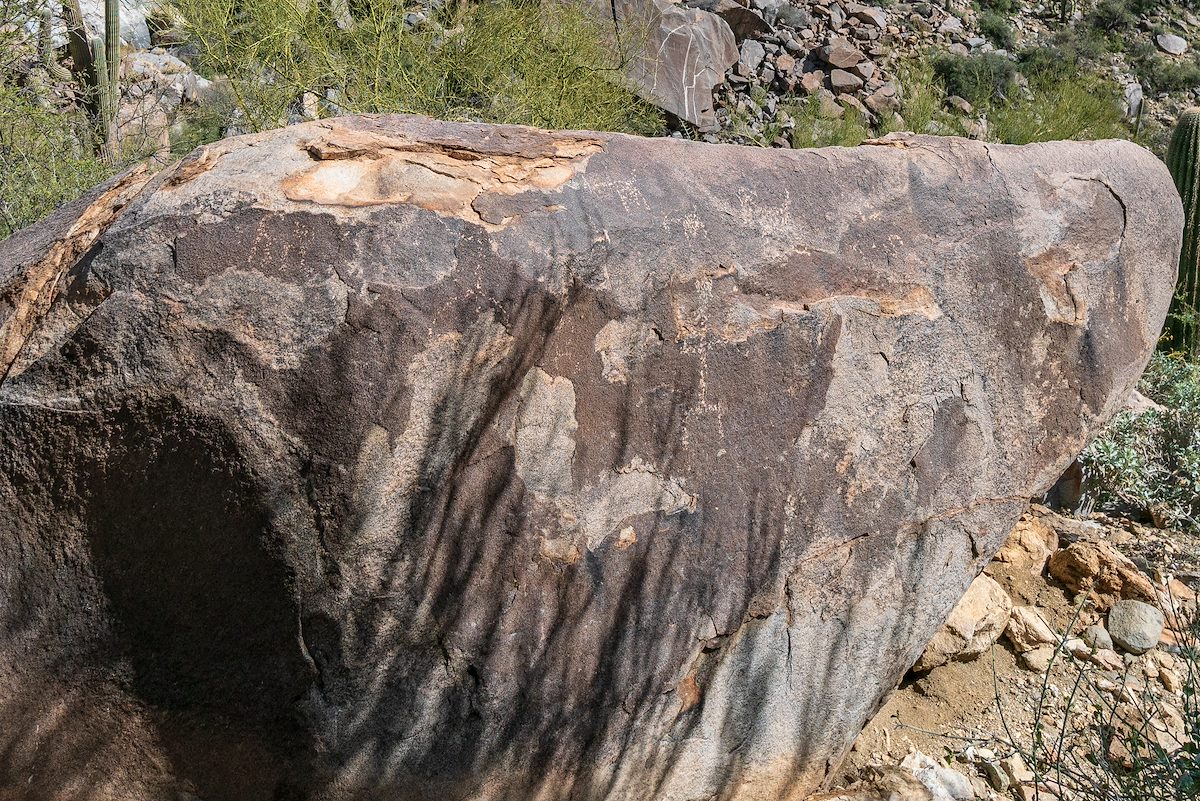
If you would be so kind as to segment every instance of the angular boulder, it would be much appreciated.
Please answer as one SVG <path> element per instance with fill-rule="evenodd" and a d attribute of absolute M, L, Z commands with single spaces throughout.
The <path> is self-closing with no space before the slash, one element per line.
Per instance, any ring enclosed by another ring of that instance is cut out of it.
<path fill-rule="evenodd" d="M 862 148 L 790 151 L 365 116 L 320 122 L 216 143 L 151 179 L 132 173 L 0 246 L 0 797 L 206 799 L 799 799 L 818 788 L 887 692 L 911 665 L 1034 496 L 1045 491 L 1132 387 L 1152 350 L 1171 295 L 1183 215 L 1165 167 L 1127 141 L 1000 147 L 950 138 L 900 137 Z"/>
<path fill-rule="evenodd" d="M 738 61 L 739 53 L 735 36 L 728 23 L 721 16 L 702 9 L 685 7 L 666 0 L 588 0 L 598 15 L 612 20 L 616 44 L 626 55 L 626 74 L 643 98 L 704 131 L 715 129 L 716 123 L 713 89 L 724 82 L 726 70 Z"/>

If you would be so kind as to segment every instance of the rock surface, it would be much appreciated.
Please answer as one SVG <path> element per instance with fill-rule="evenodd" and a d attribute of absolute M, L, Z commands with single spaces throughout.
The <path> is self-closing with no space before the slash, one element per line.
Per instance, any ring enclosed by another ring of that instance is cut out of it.
<path fill-rule="evenodd" d="M 1125 141 L 1002 148 L 953 139 L 895 138 L 867 148 L 788 152 L 382 117 L 342 119 L 227 141 L 202 150 L 142 188 L 136 174 L 0 246 L 0 752 L 5 780 L 20 777 L 25 798 L 52 798 L 81 785 L 106 798 L 360 799 L 369 792 L 396 799 L 801 799 L 817 788 L 1016 523 L 1029 497 L 1044 492 L 1135 383 L 1155 343 L 1170 297 L 1183 217 L 1164 166 Z"/>
<path fill-rule="evenodd" d="M 1003 633 L 1008 623 L 1013 604 L 1006 592 L 996 581 L 986 575 L 980 575 L 974 580 L 945 623 L 934 636 L 912 670 L 925 671 L 945 664 L 953 659 L 965 660 L 974 658 L 985 652 Z"/>
<path fill-rule="evenodd" d="M 716 124 L 713 88 L 723 82 L 725 70 L 737 62 L 739 54 L 734 35 L 728 23 L 717 14 L 676 5 L 667 0 L 591 0 L 601 16 L 611 16 L 630 52 L 629 76 L 644 97 L 670 113 L 704 130 L 711 130 Z"/>
<path fill-rule="evenodd" d="M 1048 561 L 1049 572 L 1057 579 L 1074 592 L 1087 592 L 1099 610 L 1106 610 L 1120 599 L 1131 599 L 1154 602 L 1156 596 L 1153 586 L 1133 562 L 1107 543 L 1100 541 L 1081 541 L 1055 553 Z"/>
<path fill-rule="evenodd" d="M 1165 619 L 1161 611 L 1149 604 L 1134 600 L 1123 600 L 1114 604 L 1108 615 L 1107 627 L 1113 642 L 1124 650 L 1134 654 L 1142 654 L 1156 646 L 1163 632 Z"/>

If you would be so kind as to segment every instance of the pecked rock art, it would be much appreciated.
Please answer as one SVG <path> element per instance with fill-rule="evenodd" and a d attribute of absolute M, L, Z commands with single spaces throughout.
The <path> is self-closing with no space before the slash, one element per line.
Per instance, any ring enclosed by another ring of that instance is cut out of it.
<path fill-rule="evenodd" d="M 21 799 L 311 799 L 659 801 L 801 799 L 815 791 L 1020 517 L 1029 496 L 1045 491 L 1134 385 L 1154 345 L 1171 296 L 1183 215 L 1164 166 L 1126 141 L 1002 147 L 948 138 L 900 137 L 857 148 L 789 152 L 382 116 L 331 120 L 216 143 L 155 178 L 130 174 L 0 245 L 0 798 Z"/>

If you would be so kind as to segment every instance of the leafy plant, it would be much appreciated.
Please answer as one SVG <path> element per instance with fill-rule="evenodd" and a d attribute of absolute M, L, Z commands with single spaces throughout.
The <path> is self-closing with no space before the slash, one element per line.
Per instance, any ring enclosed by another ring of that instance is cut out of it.
<path fill-rule="evenodd" d="M 106 179 L 117 167 L 104 159 L 96 143 L 94 122 L 79 99 L 79 88 L 66 73 L 48 40 L 48 24 L 42 8 L 30 0 L 0 0 L 0 239 L 34 221 Z"/>
<path fill-rule="evenodd" d="M 1141 81 L 1150 89 L 1157 92 L 1172 92 L 1192 89 L 1200 86 L 1200 65 L 1194 56 L 1172 58 L 1160 55 L 1152 44 L 1143 42 L 1131 47 L 1130 52 L 1132 63 Z"/>
<path fill-rule="evenodd" d="M 1004 14 L 993 11 L 986 11 L 978 16 L 978 24 L 980 32 L 992 42 L 996 47 L 1008 50 L 1014 49 L 1016 45 L 1016 40 L 1014 28 Z"/>
<path fill-rule="evenodd" d="M 1025 144 L 1033 142 L 1076 139 L 1128 138 L 1129 132 L 1122 124 L 1122 112 L 1118 103 L 1119 91 L 1114 83 L 1094 76 L 1082 74 L 1071 80 L 1059 80 L 1055 75 L 1032 72 L 1027 76 L 1031 94 L 995 104 L 989 114 L 992 137 L 998 141 L 1013 144 Z"/>
<path fill-rule="evenodd" d="M 1119 414 L 1082 454 L 1087 479 L 1085 489 L 1100 510 L 1147 514 L 1154 510 L 1173 524 L 1200 528 L 1200 364 L 1177 354 L 1167 355 L 1155 354 L 1141 382 L 1140 389 L 1147 397 L 1164 407 L 1137 414 L 1126 412 Z"/>
<path fill-rule="evenodd" d="M 804 105 L 797 107 L 794 118 L 795 126 L 792 132 L 791 143 L 793 148 L 809 148 L 833 146 L 850 147 L 860 144 L 872 135 L 870 128 L 858 113 L 848 108 L 840 119 L 825 119 L 821 117 L 819 101 L 816 97 L 811 97 Z"/>

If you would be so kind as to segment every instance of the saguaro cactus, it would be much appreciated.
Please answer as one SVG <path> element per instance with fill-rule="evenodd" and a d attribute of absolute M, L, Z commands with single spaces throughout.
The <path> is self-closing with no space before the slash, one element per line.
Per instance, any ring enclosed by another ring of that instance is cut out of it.
<path fill-rule="evenodd" d="M 1185 214 L 1184 237 L 1179 266 L 1179 277 L 1176 294 L 1168 324 L 1174 347 L 1194 357 L 1200 350 L 1200 251 L 1200 132 L 1200 108 L 1191 108 L 1181 113 L 1168 148 L 1167 163 L 1183 203 Z"/>
<path fill-rule="evenodd" d="M 84 91 L 89 112 L 94 122 L 97 151 L 106 158 L 115 159 L 117 154 L 116 129 L 116 115 L 120 93 L 119 73 L 120 63 L 120 19 L 119 0 L 105 0 L 105 28 L 103 37 L 97 36 L 87 39 L 83 19 L 78 0 L 63 0 L 63 10 L 69 37 L 68 45 L 72 58 L 76 79 Z"/>

